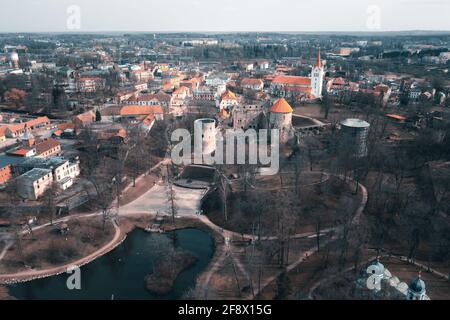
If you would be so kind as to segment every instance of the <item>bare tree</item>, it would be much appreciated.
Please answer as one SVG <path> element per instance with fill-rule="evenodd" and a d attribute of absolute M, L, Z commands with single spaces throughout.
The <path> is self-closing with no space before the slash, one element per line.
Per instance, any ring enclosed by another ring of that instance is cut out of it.
<path fill-rule="evenodd" d="M 59 188 L 56 182 L 53 182 L 46 190 L 43 195 L 42 199 L 45 206 L 45 209 L 51 225 L 53 225 L 53 221 L 55 218 L 57 207 L 57 203 L 56 199 Z"/>

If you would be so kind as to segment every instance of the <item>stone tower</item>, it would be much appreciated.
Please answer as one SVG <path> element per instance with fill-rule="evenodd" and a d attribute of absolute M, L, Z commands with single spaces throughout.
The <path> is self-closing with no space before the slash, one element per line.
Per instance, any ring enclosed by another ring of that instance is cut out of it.
<path fill-rule="evenodd" d="M 270 113 L 269 118 L 269 129 L 280 129 L 280 142 L 285 143 L 294 136 L 294 131 L 292 125 L 292 117 L 293 109 L 285 99 L 281 98 L 276 101 L 269 110 Z"/>

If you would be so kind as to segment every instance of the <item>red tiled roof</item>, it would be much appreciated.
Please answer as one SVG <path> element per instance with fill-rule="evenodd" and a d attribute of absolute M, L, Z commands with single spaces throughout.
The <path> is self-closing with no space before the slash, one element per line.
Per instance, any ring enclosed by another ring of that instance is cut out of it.
<path fill-rule="evenodd" d="M 62 123 L 58 124 L 57 129 L 58 127 L 58 130 L 75 129 L 75 125 L 72 123 Z"/>
<path fill-rule="evenodd" d="M 163 108 L 159 105 L 146 106 L 134 105 L 128 105 L 121 108 L 120 113 L 121 116 L 145 115 L 154 114 L 162 114 L 164 113 Z"/>
<path fill-rule="evenodd" d="M 22 156 L 26 156 L 29 151 L 30 153 L 30 149 L 29 149 L 21 148 L 23 149 L 18 149 L 10 153 L 13 155 Z"/>
<path fill-rule="evenodd" d="M 282 99 L 278 99 L 272 106 L 269 111 L 273 113 L 292 113 L 293 111 L 292 107 L 289 104 L 284 98 L 280 98 Z"/>
<path fill-rule="evenodd" d="M 226 91 L 226 92 L 222 94 L 221 99 L 222 100 L 236 100 L 237 98 L 235 94 L 229 90 Z"/>
<path fill-rule="evenodd" d="M 249 78 L 243 78 L 241 81 L 241 85 L 244 86 L 262 85 L 263 85 L 263 81 L 261 79 Z"/>
<path fill-rule="evenodd" d="M 32 128 L 38 125 L 46 124 L 51 122 L 47 116 L 42 116 L 44 117 L 38 117 L 25 122 L 8 126 L 8 127 L 12 132 L 16 132 L 20 130 L 22 130 L 26 127 L 28 128 Z"/>
<path fill-rule="evenodd" d="M 75 119 L 76 119 L 83 123 L 89 123 L 94 121 L 95 119 L 95 114 L 92 110 L 83 113 L 76 116 L 75 115 Z"/>
<path fill-rule="evenodd" d="M 52 138 L 47 138 L 49 139 L 44 140 L 41 142 L 35 144 L 36 152 L 37 156 L 38 155 L 42 154 L 48 151 L 61 145 L 62 144 L 58 141 Z"/>
<path fill-rule="evenodd" d="M 295 76 L 284 76 L 278 75 L 280 76 L 276 76 L 273 80 L 272 83 L 277 84 L 291 85 L 304 86 L 311 86 L 311 79 L 307 77 Z"/>
<path fill-rule="evenodd" d="M 129 101 L 147 101 L 154 100 L 170 102 L 170 95 L 167 94 L 162 92 L 158 92 L 160 93 L 152 94 L 145 94 L 141 96 L 137 97 L 130 98 Z"/>
<path fill-rule="evenodd" d="M 180 94 L 189 93 L 190 89 L 186 87 L 182 86 L 178 88 L 172 93 L 175 94 Z"/>

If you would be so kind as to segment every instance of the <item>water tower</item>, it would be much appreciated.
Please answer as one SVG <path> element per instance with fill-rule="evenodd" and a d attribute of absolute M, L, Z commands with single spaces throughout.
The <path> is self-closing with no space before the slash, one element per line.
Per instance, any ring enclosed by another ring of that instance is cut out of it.
<path fill-rule="evenodd" d="M 341 128 L 340 143 L 340 147 L 344 149 L 344 152 L 347 152 L 353 156 L 357 158 L 361 158 L 367 156 L 367 141 L 370 125 L 369 123 L 363 120 L 359 119 L 347 119 L 340 122 Z"/>
<path fill-rule="evenodd" d="M 11 67 L 17 70 L 18 68 L 19 70 L 19 57 L 17 52 L 12 52 L 9 57 L 10 59 Z"/>

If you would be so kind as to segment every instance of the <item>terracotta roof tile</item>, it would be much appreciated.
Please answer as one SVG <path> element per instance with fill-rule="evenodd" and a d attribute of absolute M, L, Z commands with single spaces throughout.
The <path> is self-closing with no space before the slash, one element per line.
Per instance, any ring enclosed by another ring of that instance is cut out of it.
<path fill-rule="evenodd" d="M 292 107 L 289 104 L 284 98 L 280 98 L 282 99 L 277 100 L 272 106 L 269 111 L 273 113 L 292 113 L 293 111 Z"/>

